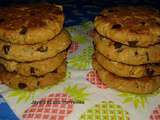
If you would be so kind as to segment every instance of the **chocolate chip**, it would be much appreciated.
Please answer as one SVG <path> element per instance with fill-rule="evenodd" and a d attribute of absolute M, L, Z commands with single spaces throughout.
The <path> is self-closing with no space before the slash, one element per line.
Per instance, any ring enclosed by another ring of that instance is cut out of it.
<path fill-rule="evenodd" d="M 148 52 L 144 53 L 146 54 L 147 61 L 149 61 L 149 56 Z"/>
<path fill-rule="evenodd" d="M 139 41 L 128 41 L 128 45 L 131 47 L 135 47 L 138 42 Z"/>
<path fill-rule="evenodd" d="M 138 55 L 138 53 L 136 50 L 134 54 L 136 55 L 134 56 Z"/>
<path fill-rule="evenodd" d="M 35 74 L 35 70 L 34 67 L 31 67 L 30 69 L 30 73 L 33 74 Z"/>
<path fill-rule="evenodd" d="M 4 22 L 6 20 L 4 18 L 0 18 L 0 23 Z"/>
<path fill-rule="evenodd" d="M 23 26 L 22 25 L 21 30 L 19 33 L 23 35 L 26 34 L 28 30 L 27 27 Z"/>
<path fill-rule="evenodd" d="M 120 48 L 121 48 L 122 44 L 117 42 L 115 42 L 114 45 L 115 49 Z"/>
<path fill-rule="evenodd" d="M 100 14 L 96 17 L 106 17 L 107 19 L 107 16 L 102 15 L 104 14 Z"/>
<path fill-rule="evenodd" d="M 153 76 L 154 72 L 154 70 L 147 68 L 146 70 L 146 74 L 149 76 Z"/>
<path fill-rule="evenodd" d="M 114 24 L 112 27 L 112 29 L 118 29 L 122 27 L 120 24 Z"/>
<path fill-rule="evenodd" d="M 4 71 L 5 70 L 5 66 L 2 64 L 0 64 L 0 72 Z"/>
<path fill-rule="evenodd" d="M 155 63 L 151 65 L 157 66 L 160 66 L 160 63 Z"/>
<path fill-rule="evenodd" d="M 48 48 L 49 47 L 43 46 L 40 47 L 36 50 L 42 52 L 47 52 Z"/>
<path fill-rule="evenodd" d="M 52 72 L 57 73 L 58 73 L 57 69 L 56 69 Z"/>
<path fill-rule="evenodd" d="M 155 23 L 157 24 L 155 25 L 160 26 L 160 23 L 158 22 Z"/>
<path fill-rule="evenodd" d="M 28 86 L 24 83 L 19 83 L 18 86 L 20 89 L 23 89 L 27 87 Z"/>
<path fill-rule="evenodd" d="M 40 85 L 40 81 L 38 81 L 37 84 L 38 87 Z"/>
<path fill-rule="evenodd" d="M 110 9 L 109 8 L 108 12 L 114 12 L 114 10 Z"/>
<path fill-rule="evenodd" d="M 7 54 L 8 54 L 8 53 L 10 49 L 10 45 L 4 45 L 3 48 L 4 53 Z"/>
<path fill-rule="evenodd" d="M 139 88 L 140 87 L 137 81 L 135 81 L 136 88 Z"/>
<path fill-rule="evenodd" d="M 144 26 L 146 23 L 144 22 L 140 22 L 140 24 Z"/>
<path fill-rule="evenodd" d="M 30 16 L 35 16 L 35 13 L 31 12 L 33 13 L 30 13 Z"/>
<path fill-rule="evenodd" d="M 95 42 L 92 42 L 94 48 L 96 48 L 96 46 Z"/>

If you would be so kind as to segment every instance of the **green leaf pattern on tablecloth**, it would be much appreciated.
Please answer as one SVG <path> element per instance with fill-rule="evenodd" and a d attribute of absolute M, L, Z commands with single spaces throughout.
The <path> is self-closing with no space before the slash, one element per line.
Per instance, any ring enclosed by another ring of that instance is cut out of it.
<path fill-rule="evenodd" d="M 84 69 L 89 69 L 91 65 L 92 61 L 91 57 L 92 59 L 93 49 L 92 47 L 87 47 L 89 48 L 85 48 L 79 55 L 74 56 L 70 59 L 68 61 L 68 66 L 75 69 L 86 70 Z"/>
<path fill-rule="evenodd" d="M 127 104 L 128 103 L 133 103 L 133 104 L 136 109 L 141 106 L 143 108 L 145 108 L 145 106 L 148 102 L 149 100 L 148 99 L 153 96 L 157 96 L 160 95 L 160 90 L 155 91 L 154 93 L 150 94 L 136 94 L 124 92 L 121 92 L 118 96 L 122 97 L 123 101 L 123 103 Z"/>
<path fill-rule="evenodd" d="M 74 98 L 72 99 L 76 101 L 80 101 L 84 102 L 87 98 L 89 95 L 85 90 L 87 89 L 85 87 L 81 88 L 78 88 L 78 85 L 73 85 L 75 86 L 69 86 L 64 90 L 66 94 L 67 93 Z"/>
<path fill-rule="evenodd" d="M 77 34 L 72 36 L 72 41 L 75 41 L 81 44 L 85 44 L 87 42 L 86 37 L 82 35 Z"/>
<path fill-rule="evenodd" d="M 124 103 L 128 103 L 133 102 L 135 108 L 139 108 L 137 107 L 142 106 L 144 109 L 146 102 L 147 104 L 148 98 L 146 95 L 139 95 L 128 93 L 122 93 L 118 95 L 124 99 L 123 102 Z"/>
<path fill-rule="evenodd" d="M 36 94 L 41 93 L 47 92 L 51 87 L 46 87 L 42 89 L 38 89 L 33 91 L 20 90 L 20 89 L 13 90 L 9 92 L 7 97 L 10 98 L 12 97 L 17 98 L 16 104 L 17 102 L 17 104 L 21 102 L 26 102 L 34 99 L 35 97 L 36 99 Z"/>
<path fill-rule="evenodd" d="M 91 22 L 84 21 L 81 23 L 81 27 L 85 30 L 83 31 L 89 31 L 93 29 L 93 23 Z"/>
<path fill-rule="evenodd" d="M 84 113 L 81 115 L 80 120 L 129 120 L 129 115 L 127 111 L 126 113 L 125 109 L 124 111 L 121 106 L 115 104 L 114 102 L 110 101 L 102 101 L 101 103 L 97 104 L 93 107 L 89 109 Z"/>

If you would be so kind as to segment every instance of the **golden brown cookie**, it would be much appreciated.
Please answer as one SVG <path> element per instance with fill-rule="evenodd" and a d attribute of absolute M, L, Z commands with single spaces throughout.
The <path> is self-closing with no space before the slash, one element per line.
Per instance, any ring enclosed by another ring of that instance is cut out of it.
<path fill-rule="evenodd" d="M 40 4 L 36 5 L 15 5 L 8 7 L 1 7 L 0 10 L 0 39 L 13 43 L 22 44 L 33 44 L 43 42 L 51 39 L 60 32 L 63 27 L 64 19 L 63 11 L 62 6 L 57 5 L 53 4 Z"/>
<path fill-rule="evenodd" d="M 62 65 L 55 70 L 51 72 L 46 74 L 46 75 L 40 77 L 30 76 L 28 77 L 20 75 L 14 72 L 8 72 L 3 68 L 2 67 L 1 65 L 0 67 L 0 81 L 5 84 L 12 88 L 19 89 L 29 90 L 33 90 L 39 88 L 45 87 L 47 86 L 54 85 L 62 81 L 65 76 L 66 72 L 66 63 L 63 63 Z"/>
<path fill-rule="evenodd" d="M 96 51 L 94 55 L 98 63 L 102 66 L 107 70 L 112 73 L 122 77 L 128 77 L 139 78 L 147 76 L 155 76 L 160 75 L 160 64 L 150 64 L 142 65 L 138 66 L 130 65 L 125 64 L 113 61 L 107 58 L 100 53 Z"/>
<path fill-rule="evenodd" d="M 63 31 L 54 38 L 49 41 L 44 42 L 32 45 L 22 45 L 7 43 L 9 42 L 0 41 L 0 57 L 2 57 L 8 60 L 14 60 L 20 62 L 28 62 L 37 60 L 41 60 L 49 58 L 54 56 L 67 48 L 68 48 L 71 43 L 71 38 L 68 32 L 63 30 Z"/>
<path fill-rule="evenodd" d="M 102 54 L 108 58 L 114 61 L 115 61 L 127 64 L 134 65 L 138 65 L 152 63 L 160 63 L 160 44 L 156 44 L 156 45 L 145 48 L 139 47 L 130 47 L 126 45 L 120 44 L 122 43 L 115 42 L 98 34 L 98 33 L 94 31 L 92 35 L 93 37 L 95 48 Z"/>
<path fill-rule="evenodd" d="M 53 71 L 62 64 L 65 60 L 67 56 L 67 52 L 65 51 L 63 52 L 58 54 L 54 57 L 50 58 L 40 61 L 20 63 L 13 61 L 8 61 L 2 58 L 0 58 L 0 64 L 1 64 L 5 67 L 7 71 L 11 72 L 15 72 L 22 75 L 26 76 L 30 76 L 32 75 L 37 76 L 41 76 L 49 72 L 52 72 Z"/>
<path fill-rule="evenodd" d="M 151 77 L 135 78 L 125 78 L 117 76 L 106 70 L 98 64 L 96 60 L 94 58 L 93 63 L 93 67 L 97 72 L 102 82 L 106 84 L 108 87 L 116 89 L 121 91 L 135 93 L 142 94 L 151 93 L 155 91 L 159 88 L 160 88 L 160 76 Z"/>
<path fill-rule="evenodd" d="M 139 46 L 146 47 L 150 45 L 153 45 L 160 42 L 160 15 L 158 10 L 152 8 L 144 7 L 132 7 L 123 6 L 119 7 L 115 7 L 107 9 L 104 9 L 100 14 L 100 15 L 95 18 L 95 22 L 94 22 L 96 30 L 102 35 L 107 37 L 117 42 L 119 42 L 127 45 L 131 47 Z"/>

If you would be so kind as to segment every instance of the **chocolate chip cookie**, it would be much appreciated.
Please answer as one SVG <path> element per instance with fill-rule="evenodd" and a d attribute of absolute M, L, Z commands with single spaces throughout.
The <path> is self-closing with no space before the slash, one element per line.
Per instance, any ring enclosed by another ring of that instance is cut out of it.
<path fill-rule="evenodd" d="M 64 50 L 64 49 L 68 48 L 71 43 L 71 38 L 68 32 L 63 30 L 63 31 L 54 38 L 48 41 L 32 45 L 26 45 L 12 44 L 8 42 L 2 41 L 0 39 L 0 57 L 2 57 L 8 60 L 14 60 L 18 62 L 31 62 L 31 61 L 47 59 L 48 58 L 53 57 L 57 54 Z"/>
<path fill-rule="evenodd" d="M 0 58 L 0 64 L 1 64 L 5 67 L 7 71 L 11 72 L 15 72 L 22 75 L 27 76 L 41 76 L 49 72 L 53 71 L 58 67 L 65 61 L 67 56 L 67 52 L 65 51 L 63 52 L 58 54 L 54 57 L 46 59 L 41 61 L 29 62 L 24 62 L 20 63 L 19 61 L 19 63 L 14 61 L 8 61 L 2 58 Z"/>
<path fill-rule="evenodd" d="M 155 76 L 160 75 L 160 64 L 149 64 L 136 66 L 134 65 L 129 65 L 113 61 L 107 58 L 98 52 L 96 51 L 94 55 L 94 56 L 98 63 L 102 66 L 107 70 L 112 73 L 122 77 L 128 77 L 139 78 L 147 76 Z"/>
<path fill-rule="evenodd" d="M 159 88 L 160 88 L 160 76 L 149 77 L 137 78 L 128 78 L 120 77 L 106 70 L 98 64 L 98 63 L 94 58 L 93 62 L 93 66 L 96 71 L 97 71 L 98 75 L 102 82 L 106 84 L 108 87 L 116 89 L 121 91 L 141 94 L 147 93 L 151 93 L 155 91 Z"/>
<path fill-rule="evenodd" d="M 157 45 L 146 47 L 148 48 L 140 47 L 130 47 L 126 45 L 122 44 L 118 42 L 113 41 L 107 38 L 100 35 L 96 32 L 94 32 L 93 35 L 94 45 L 97 50 L 102 54 L 108 58 L 114 61 L 115 61 L 131 65 L 139 65 L 151 63 L 160 63 L 160 44 L 155 44 Z"/>
<path fill-rule="evenodd" d="M 32 76 L 27 77 L 25 76 L 20 75 L 15 72 L 9 72 L 5 70 L 5 69 L 1 67 L 3 66 L 0 66 L 0 81 L 5 84 L 12 88 L 19 89 L 29 90 L 33 90 L 39 88 L 41 88 L 47 86 L 54 85 L 62 81 L 65 76 L 66 72 L 66 63 L 64 63 L 55 70 L 51 72 L 46 74 L 46 75 L 38 77 Z"/>
<path fill-rule="evenodd" d="M 99 16 L 96 17 L 94 22 L 96 30 L 102 35 L 111 39 L 117 42 L 119 42 L 123 44 L 125 44 L 131 47 L 139 46 L 146 47 L 160 42 L 160 14 L 158 10 L 152 8 L 146 7 L 141 7 L 123 6 L 120 7 L 116 7 L 105 9 L 101 12 Z"/>
<path fill-rule="evenodd" d="M 39 4 L 37 5 L 15 5 L 8 7 L 1 7 L 0 10 L 0 39 L 13 43 L 22 44 L 33 44 L 42 42 L 47 41 L 51 39 L 60 32 L 63 27 L 64 20 L 63 7 L 55 4 Z"/>

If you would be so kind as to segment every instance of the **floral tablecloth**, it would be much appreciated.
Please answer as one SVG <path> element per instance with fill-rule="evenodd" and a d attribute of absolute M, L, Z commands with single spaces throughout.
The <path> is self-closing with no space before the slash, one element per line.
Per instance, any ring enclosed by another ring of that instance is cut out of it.
<path fill-rule="evenodd" d="M 80 17 L 81 24 L 79 25 L 70 26 L 71 24 L 75 24 L 74 19 L 67 19 L 65 23 L 66 27 L 65 27 L 70 33 L 72 37 L 72 44 L 69 50 L 68 59 L 68 64 L 67 75 L 65 79 L 59 84 L 51 87 L 47 87 L 43 89 L 39 89 L 31 92 L 20 90 L 16 90 L 10 89 L 4 85 L 0 85 L 0 120 L 19 120 L 17 119 L 26 120 L 130 120 L 160 120 L 160 90 L 158 90 L 152 94 L 144 95 L 140 95 L 117 91 L 109 88 L 100 81 L 95 71 L 93 70 L 91 65 L 92 59 L 93 48 L 91 38 L 89 34 L 93 27 L 93 23 L 84 17 L 81 12 L 72 9 L 72 13 Z M 84 13 L 87 15 L 91 15 L 89 19 L 93 18 L 102 8 L 95 5 L 90 12 Z M 90 9 L 91 5 L 86 5 L 83 9 Z M 71 6 L 75 9 L 77 7 Z"/>
<path fill-rule="evenodd" d="M 68 27 L 66 28 L 70 33 L 72 37 L 72 44 L 69 50 L 67 75 L 63 82 L 55 86 L 49 87 L 31 92 L 20 90 L 13 90 L 9 89 L 5 86 L 1 86 L 0 92 L 10 107 L 14 112 L 16 116 L 20 119 L 29 120 L 75 120 L 129 120 L 160 120 L 160 90 L 159 90 L 152 94 L 146 95 L 139 95 L 128 93 L 116 91 L 112 89 L 108 88 L 108 86 L 103 84 L 99 79 L 95 71 L 91 67 L 93 48 L 91 39 L 89 35 L 90 32 L 93 28 L 92 22 L 85 22 L 78 26 Z M 4 104 L 5 101 L 0 99 L 0 104 Z M 5 117 L 0 115 L 0 119 L 5 120 Z M 12 118 L 6 118 L 6 120 L 15 120 Z M 6 110 L 4 109 L 0 109 L 0 113 Z"/>

